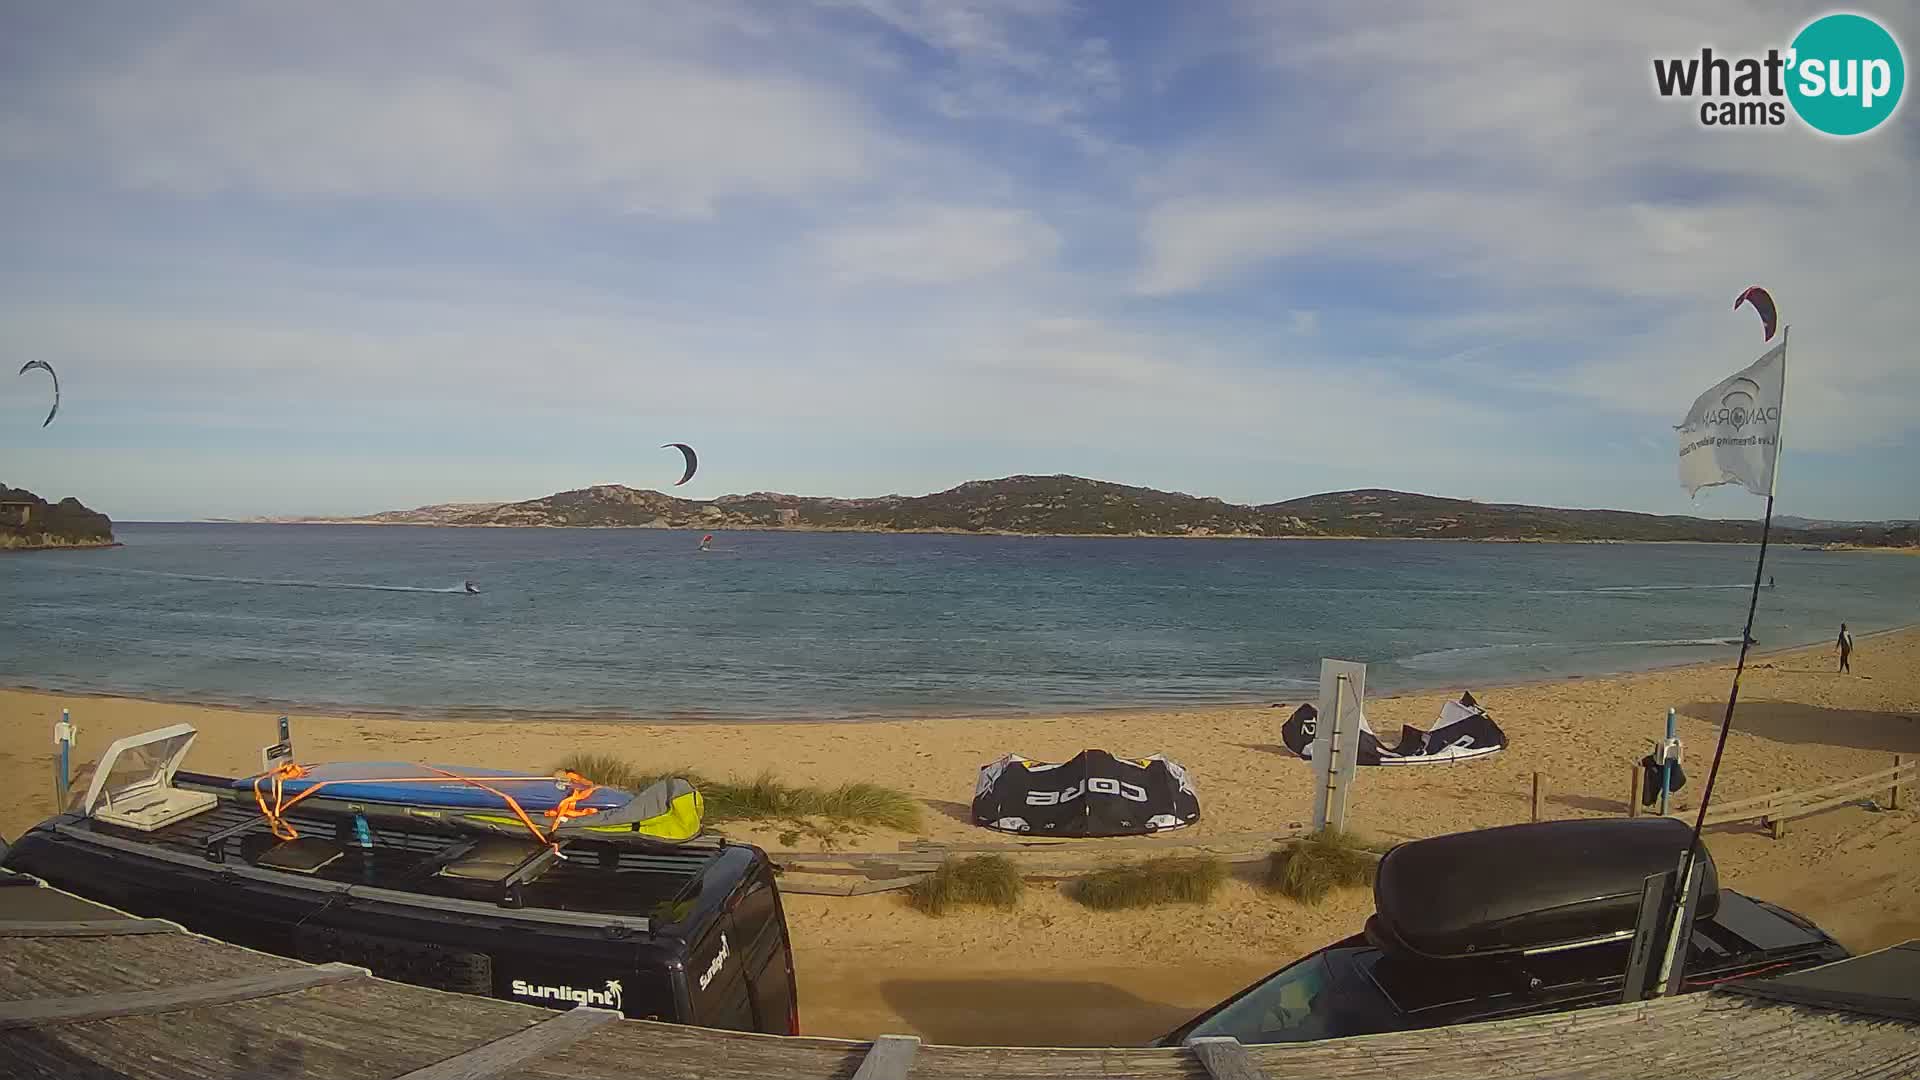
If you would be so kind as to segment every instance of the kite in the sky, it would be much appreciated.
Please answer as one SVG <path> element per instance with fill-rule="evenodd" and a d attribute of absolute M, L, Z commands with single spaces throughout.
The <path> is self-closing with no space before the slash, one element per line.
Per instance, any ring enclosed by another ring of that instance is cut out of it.
<path fill-rule="evenodd" d="M 697 468 L 698 460 L 694 449 L 683 443 L 662 444 L 662 448 L 676 448 L 681 451 L 685 459 L 685 473 L 673 486 L 683 485 L 693 477 Z"/>
<path fill-rule="evenodd" d="M 1758 314 L 1763 324 L 1764 340 L 1769 342 L 1774 335 L 1777 325 L 1777 309 L 1767 289 L 1757 286 L 1746 288 L 1737 298 L 1733 307 L 1736 312 L 1743 303 L 1750 303 Z"/>
<path fill-rule="evenodd" d="M 43 428 L 50 424 L 58 410 L 60 399 L 59 383 L 57 375 L 52 367 L 44 361 L 34 360 L 25 363 L 19 370 L 18 374 L 24 374 L 30 370 L 37 368 L 47 372 L 53 383 L 53 405 L 42 424 Z"/>

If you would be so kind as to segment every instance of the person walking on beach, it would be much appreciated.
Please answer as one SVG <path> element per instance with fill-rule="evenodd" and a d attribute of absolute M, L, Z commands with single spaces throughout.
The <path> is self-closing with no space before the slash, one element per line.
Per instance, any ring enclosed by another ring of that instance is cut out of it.
<path fill-rule="evenodd" d="M 1854 641 L 1845 623 L 1842 623 L 1836 645 L 1839 652 L 1839 672 L 1844 673 L 1850 673 L 1850 656 L 1854 646 Z"/>

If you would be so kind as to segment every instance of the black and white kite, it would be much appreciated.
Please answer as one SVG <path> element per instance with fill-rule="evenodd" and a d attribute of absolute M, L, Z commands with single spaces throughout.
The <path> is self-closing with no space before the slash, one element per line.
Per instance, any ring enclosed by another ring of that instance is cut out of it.
<path fill-rule="evenodd" d="M 18 374 L 24 375 L 30 370 L 36 369 L 45 370 L 52 381 L 53 391 L 53 405 L 42 424 L 43 428 L 50 424 L 53 418 L 57 414 L 60 402 L 60 392 L 58 376 L 53 367 L 45 361 L 33 360 L 25 363 L 19 370 Z"/>
<path fill-rule="evenodd" d="M 698 462 L 697 456 L 693 448 L 683 443 L 663 444 L 661 448 L 676 448 L 684 455 L 685 469 L 683 476 L 672 486 L 679 486 L 684 484 L 692 478 L 697 468 Z"/>
<path fill-rule="evenodd" d="M 1084 750 L 1069 761 L 1056 763 L 1033 762 L 1012 753 L 980 768 L 971 815 L 975 825 L 1011 833 L 1081 837 L 1147 834 L 1190 825 L 1200 818 L 1198 795 L 1186 768 L 1162 755 L 1127 760 L 1101 750 Z"/>
<path fill-rule="evenodd" d="M 1360 715 L 1361 728 L 1356 761 L 1359 766 L 1416 765 L 1461 761 L 1488 756 L 1508 748 L 1507 736 L 1468 692 L 1458 701 L 1446 702 L 1434 727 L 1426 730 L 1404 725 L 1397 746 L 1386 747 L 1367 724 L 1364 714 Z M 1311 760 L 1318 712 L 1312 704 L 1302 704 L 1282 726 L 1282 742 L 1301 759 Z"/>

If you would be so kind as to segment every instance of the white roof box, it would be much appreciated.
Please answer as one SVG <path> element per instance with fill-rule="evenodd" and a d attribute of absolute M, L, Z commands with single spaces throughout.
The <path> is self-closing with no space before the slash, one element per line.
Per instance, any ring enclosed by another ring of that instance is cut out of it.
<path fill-rule="evenodd" d="M 183 723 L 123 738 L 110 745 L 96 768 L 79 811 L 99 821 L 141 831 L 154 831 L 215 806 L 218 798 L 211 793 L 183 791 L 172 787 L 172 780 L 198 733 L 191 725 Z"/>

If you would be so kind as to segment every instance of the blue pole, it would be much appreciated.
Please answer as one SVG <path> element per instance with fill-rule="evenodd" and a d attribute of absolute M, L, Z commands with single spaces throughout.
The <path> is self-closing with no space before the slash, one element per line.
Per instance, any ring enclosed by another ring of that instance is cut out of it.
<path fill-rule="evenodd" d="M 1676 717 L 1676 710 L 1670 706 L 1666 721 L 1666 735 L 1667 743 L 1662 746 L 1663 759 L 1661 773 L 1660 812 L 1663 816 L 1669 813 L 1670 807 L 1671 778 L 1672 762 L 1665 758 L 1665 749 L 1675 737 Z"/>
<path fill-rule="evenodd" d="M 63 708 L 61 724 L 58 729 L 58 744 L 56 786 L 56 813 L 64 810 L 68 800 L 71 776 L 70 769 L 70 756 L 72 733 L 69 710 Z"/>

